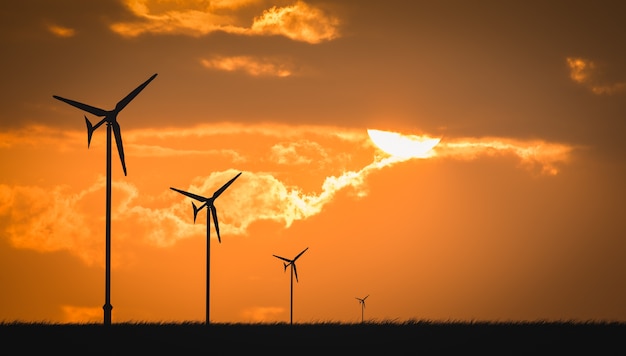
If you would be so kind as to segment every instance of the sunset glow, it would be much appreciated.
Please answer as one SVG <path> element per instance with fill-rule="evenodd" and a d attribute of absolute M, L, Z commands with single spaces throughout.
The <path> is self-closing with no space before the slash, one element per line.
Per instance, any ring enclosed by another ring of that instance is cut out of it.
<path fill-rule="evenodd" d="M 370 138 L 378 148 L 390 155 L 403 159 L 418 158 L 426 158 L 433 155 L 432 149 L 439 143 L 440 139 L 436 138 L 420 137 L 413 135 L 405 136 L 398 133 L 371 129 L 368 129 L 367 132 Z"/>
<path fill-rule="evenodd" d="M 105 287 L 107 219 L 107 122 L 89 134 L 88 127 L 103 120 L 100 111 L 123 107 L 112 126 L 110 224 L 112 321 L 205 321 L 207 247 L 210 243 L 210 313 L 212 322 L 288 322 L 290 317 L 290 271 L 274 255 L 291 257 L 308 248 L 298 263 L 298 279 L 294 289 L 294 322 L 325 321 L 362 322 L 362 306 L 357 297 L 368 296 L 364 320 L 625 320 L 626 223 L 622 217 L 626 163 L 621 141 L 626 131 L 624 56 L 618 49 L 625 35 L 610 24 L 623 23 L 623 5 L 575 2 L 565 10 L 553 3 L 456 2 L 454 6 L 433 1 L 347 2 L 292 0 L 179 1 L 141 0 L 83 2 L 71 0 L 61 7 L 44 2 L 5 2 L 3 12 L 12 20 L 1 22 L 3 90 L 0 121 L 0 321 L 102 322 Z M 193 199 L 171 188 L 207 197 L 240 172 L 236 181 L 214 203 L 219 222 L 220 241 L 212 219 L 207 242 L 207 208 L 194 213 Z M 148 78 L 155 79 L 130 101 L 123 99 Z M 123 137 L 125 176 L 114 136 Z M 58 97 L 81 103 L 78 107 Z"/>

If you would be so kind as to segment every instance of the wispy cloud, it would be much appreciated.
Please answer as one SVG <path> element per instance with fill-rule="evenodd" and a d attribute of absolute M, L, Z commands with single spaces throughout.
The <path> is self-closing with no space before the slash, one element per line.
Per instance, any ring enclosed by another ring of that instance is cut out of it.
<path fill-rule="evenodd" d="M 281 142 L 276 144 L 271 147 L 271 159 L 279 164 L 283 165 L 285 164 L 294 165 L 309 164 L 313 162 L 317 164 L 323 164 L 327 161 L 328 157 L 327 153 L 320 144 L 307 140 L 302 140 L 294 142 Z"/>
<path fill-rule="evenodd" d="M 51 24 L 47 26 L 48 31 L 52 33 L 54 35 L 58 37 L 68 38 L 74 36 L 76 32 L 74 29 L 62 26 Z"/>
<path fill-rule="evenodd" d="M 605 74 L 600 65 L 592 60 L 576 57 L 566 57 L 567 64 L 570 70 L 570 78 L 575 82 L 585 86 L 591 90 L 594 94 L 601 95 L 611 95 L 626 90 L 626 82 L 620 81 L 615 81 L 605 77 Z"/>
<path fill-rule="evenodd" d="M 6 130 L 0 131 L 0 149 L 9 149 L 19 147 L 34 147 L 51 146 L 62 152 L 75 147 L 76 144 L 87 144 L 86 136 L 85 132 L 63 130 L 57 127 L 50 127 L 42 125 L 30 125 L 11 130 Z"/>
<path fill-rule="evenodd" d="M 482 138 L 459 138 L 442 140 L 442 142 L 433 149 L 436 157 L 464 160 L 472 160 L 482 157 L 490 157 L 509 155 L 516 157 L 520 160 L 520 164 L 527 169 L 532 170 L 538 167 L 541 174 L 554 175 L 558 174 L 558 170 L 559 164 L 563 164 L 568 162 L 575 147 L 571 145 L 547 142 L 540 140 L 527 141 L 503 138 L 489 137 Z"/>
<path fill-rule="evenodd" d="M 294 40 L 315 43 L 332 40 L 339 36 L 338 30 L 339 22 L 338 18 L 332 16 L 328 16 L 321 10 L 311 6 L 302 1 L 298 1 L 291 6 L 279 7 L 275 6 L 263 12 L 261 16 L 255 18 L 251 30 L 252 33 L 262 35 L 269 34 L 282 35 Z"/>
<path fill-rule="evenodd" d="M 291 140 L 309 136 L 334 138 L 353 143 L 360 142 L 367 138 L 367 134 L 364 129 L 356 128 L 346 128 L 331 126 L 307 125 L 294 125 L 267 123 L 252 124 L 225 122 L 216 122 L 216 123 L 196 125 L 184 128 L 172 127 L 173 128 L 144 129 L 125 132 L 125 138 L 134 139 L 150 139 L 154 138 L 163 139 L 169 139 L 178 137 L 183 138 L 200 138 L 217 137 L 227 135 L 253 135 L 257 137 L 268 137 L 279 138 L 282 140 Z M 46 131 L 42 128 L 42 133 Z"/>
<path fill-rule="evenodd" d="M 247 159 L 234 149 L 208 149 L 204 150 L 192 149 L 177 149 L 158 145 L 136 144 L 128 143 L 124 145 L 128 150 L 132 150 L 134 157 L 145 157 L 158 158 L 188 156 L 199 156 L 203 157 L 212 156 L 216 156 L 227 157 L 231 162 L 239 163 L 247 161 Z"/>
<path fill-rule="evenodd" d="M 174 34 L 198 37 L 218 31 L 234 34 L 256 36 L 281 35 L 296 41 L 308 42 L 313 44 L 331 40 L 339 37 L 339 20 L 318 8 L 301 1 L 282 7 L 274 6 L 268 9 L 263 10 L 259 16 L 249 18 L 250 9 L 256 9 L 264 5 L 264 1 L 245 0 L 235 1 L 219 1 L 149 0 L 125 0 L 124 4 L 138 18 L 134 22 L 120 22 L 110 25 L 113 31 L 125 37 L 135 37 L 146 33 L 161 34 Z M 251 23 L 251 27 L 245 27 L 247 23 Z"/>
<path fill-rule="evenodd" d="M 204 67 L 217 70 L 232 72 L 242 72 L 252 76 L 290 77 L 293 73 L 293 67 L 288 63 L 282 60 L 263 58 L 257 58 L 250 56 L 234 56 L 230 57 L 216 56 L 209 59 L 202 59 L 201 62 Z"/>

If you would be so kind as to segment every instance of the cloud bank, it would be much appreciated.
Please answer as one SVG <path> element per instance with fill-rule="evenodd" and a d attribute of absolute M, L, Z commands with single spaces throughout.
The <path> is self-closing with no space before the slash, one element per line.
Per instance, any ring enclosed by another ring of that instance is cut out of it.
<path fill-rule="evenodd" d="M 240 162 L 265 168 L 244 169 L 240 178 L 216 201 L 221 234 L 243 237 L 254 222 L 265 221 L 277 223 L 288 229 L 295 221 L 304 220 L 321 213 L 340 191 L 347 191 L 357 200 L 368 196 L 367 179 L 371 174 L 409 159 L 390 155 L 376 148 L 364 130 L 343 130 L 333 127 L 287 127 L 276 125 L 249 125 L 217 124 L 185 129 L 170 129 L 129 131 L 126 136 L 127 151 L 136 153 L 135 160 L 169 157 L 178 161 L 187 156 L 203 158 L 209 156 L 217 163 L 220 156 L 232 166 L 232 158 L 237 156 Z M 46 187 L 34 185 L 0 184 L 0 217 L 4 222 L 0 234 L 17 248 L 30 249 L 42 252 L 69 251 L 88 265 L 101 264 L 104 259 L 102 248 L 104 232 L 103 201 L 105 194 L 105 176 L 99 176 L 94 182 L 76 192 L 69 186 Z M 191 200 L 167 189 L 157 194 L 144 193 L 142 185 L 114 180 L 112 187 L 112 225 L 124 227 L 115 229 L 116 245 L 143 244 L 161 247 L 171 246 L 180 240 L 206 235 L 205 212 L 199 213 L 197 223 L 193 222 Z M 540 174 L 557 175 L 559 165 L 567 163 L 574 148 L 568 145 L 541 141 L 527 141 L 502 138 L 446 138 L 433 148 L 433 152 L 418 159 L 467 160 L 505 155 L 516 157 L 525 169 L 539 169 Z M 226 168 L 209 174 L 193 177 L 188 185 L 176 188 L 204 195 L 214 191 L 241 170 Z M 270 142 L 266 151 L 259 152 L 258 148 L 229 147 L 207 150 L 188 150 L 184 146 L 214 140 L 224 135 L 223 142 L 243 142 L 231 138 L 252 135 L 258 140 Z M 291 179 L 287 169 L 307 169 L 310 176 L 316 179 L 315 188 L 307 189 Z M 42 150 L 58 148 L 54 140 L 64 140 L 62 136 L 55 136 L 54 130 L 41 129 Z M 5 133 L 10 144 L 1 149 L 6 150 L 32 143 L 19 140 L 23 132 Z M 119 252 L 112 261 L 113 266 L 125 263 L 127 256 Z M 78 133 L 69 135 L 78 140 Z M 166 150 L 164 141 L 171 145 Z"/>

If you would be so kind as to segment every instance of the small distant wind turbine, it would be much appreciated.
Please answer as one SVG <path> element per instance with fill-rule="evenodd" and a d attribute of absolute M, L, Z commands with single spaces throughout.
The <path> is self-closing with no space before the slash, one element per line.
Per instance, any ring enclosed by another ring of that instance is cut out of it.
<path fill-rule="evenodd" d="M 284 271 L 289 265 L 291 268 L 291 280 L 290 303 L 290 324 L 293 324 L 293 279 L 295 274 L 296 282 L 298 281 L 297 271 L 296 267 L 295 262 L 308 248 L 308 247 L 301 251 L 298 255 L 292 259 L 288 259 L 280 256 L 274 255 L 273 256 L 282 260 L 284 265 Z"/>
<path fill-rule="evenodd" d="M 207 249 L 206 276 L 207 279 L 206 284 L 206 324 L 210 324 L 210 302 L 209 304 L 210 296 L 210 218 L 212 214 L 218 241 L 221 243 L 217 213 L 214 203 L 214 201 L 241 175 L 242 171 L 226 183 L 211 196 L 208 198 L 191 193 L 171 187 L 169 188 L 175 191 L 199 201 L 204 203 L 198 207 L 192 201 L 192 205 L 194 213 L 194 224 L 198 213 L 205 206 L 207 209 L 206 233 L 207 239 L 206 245 Z"/>
<path fill-rule="evenodd" d="M 118 102 L 113 110 L 105 110 L 79 102 L 54 95 L 52 97 L 75 107 L 99 117 L 104 118 L 95 125 L 92 125 L 85 115 L 88 137 L 88 148 L 89 148 L 93 132 L 105 122 L 107 125 L 107 142 L 106 165 L 106 248 L 105 297 L 105 303 L 103 307 L 104 313 L 104 325 L 111 325 L 111 312 L 113 307 L 110 302 L 110 244 L 111 200 L 111 130 L 113 132 L 125 177 L 127 175 L 121 133 L 120 126 L 117 121 L 117 117 L 121 110 L 125 108 L 158 74 L 154 74 L 147 80 Z"/>
<path fill-rule="evenodd" d="M 367 299 L 369 295 L 368 295 L 363 298 L 354 297 L 359 301 L 360 305 L 361 303 L 362 319 L 362 324 L 364 321 L 364 315 L 365 303 L 365 299 Z"/>

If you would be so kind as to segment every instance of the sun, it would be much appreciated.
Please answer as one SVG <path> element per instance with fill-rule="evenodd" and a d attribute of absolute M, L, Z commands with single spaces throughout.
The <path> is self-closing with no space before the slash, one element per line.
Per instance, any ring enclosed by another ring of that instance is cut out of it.
<path fill-rule="evenodd" d="M 435 153 L 431 150 L 440 142 L 440 138 L 431 138 L 426 136 L 406 135 L 388 131 L 384 131 L 372 129 L 367 130 L 369 136 L 372 141 L 379 149 L 392 156 L 405 159 L 414 158 L 426 158 L 430 157 Z"/>

